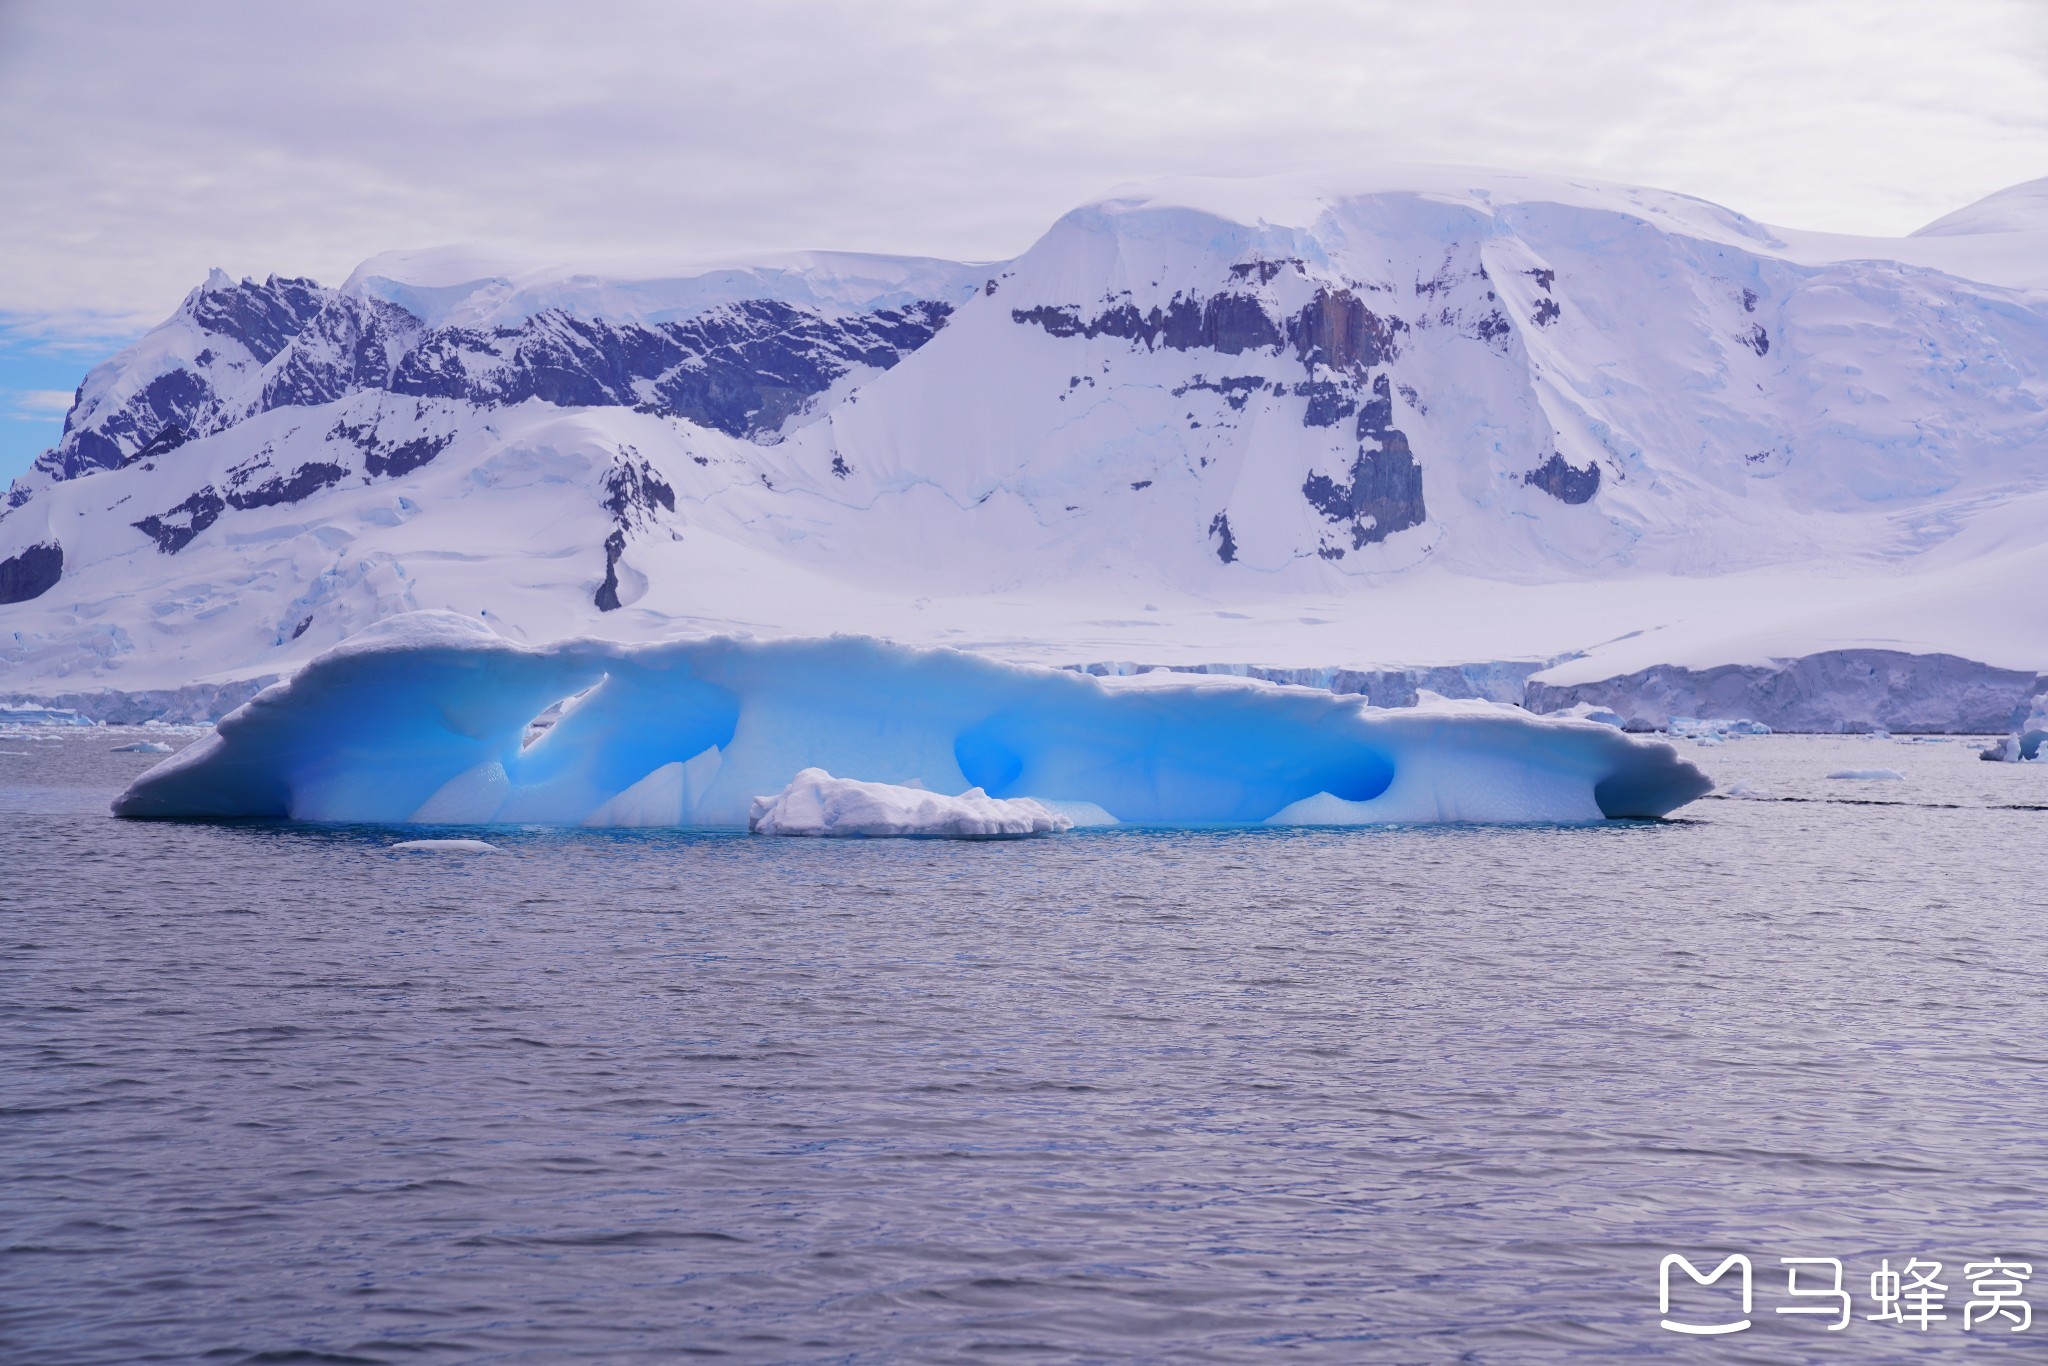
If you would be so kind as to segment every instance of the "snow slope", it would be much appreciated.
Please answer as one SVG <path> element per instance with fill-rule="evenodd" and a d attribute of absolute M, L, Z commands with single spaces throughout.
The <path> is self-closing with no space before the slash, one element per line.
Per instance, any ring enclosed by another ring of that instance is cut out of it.
<path fill-rule="evenodd" d="M 1769 228 L 1699 200 L 1643 189 L 1447 168 L 1394 168 L 1334 177 L 1154 183 L 1075 209 L 1016 261 L 987 265 L 825 254 L 607 274 L 452 250 L 379 256 L 341 285 L 211 278 L 161 328 L 87 376 L 62 443 L 16 486 L 0 524 L 0 677 L 20 692 L 153 688 L 283 673 L 379 618 L 424 607 L 457 610 L 513 640 L 855 630 L 1039 661 L 1240 662 L 1292 667 L 1562 660 L 1552 682 L 1862 647 L 1947 653 L 2015 669 L 2048 668 L 2048 595 L 2011 591 L 2048 575 L 2048 199 L 2023 185 L 1901 240 L 1830 238 Z"/>

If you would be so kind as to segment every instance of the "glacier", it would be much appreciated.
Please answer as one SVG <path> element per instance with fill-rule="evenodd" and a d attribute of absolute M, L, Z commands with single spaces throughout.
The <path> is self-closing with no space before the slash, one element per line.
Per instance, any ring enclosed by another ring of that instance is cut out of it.
<path fill-rule="evenodd" d="M 1536 717 L 1508 704 L 1427 700 L 1412 709 L 1375 709 L 1362 698 L 1220 675 L 1107 678 L 856 636 L 758 641 L 724 636 L 631 644 L 581 637 L 533 646 L 501 638 L 478 618 L 431 610 L 391 618 L 330 649 L 220 722 L 213 733 L 140 776 L 113 804 L 116 815 L 140 818 L 279 818 L 303 821 L 449 825 L 664 826 L 747 829 L 757 802 L 812 768 L 897 787 L 1034 799 L 1078 824 L 1197 826 L 1470 822 L 1572 822 L 1661 817 L 1712 789 L 1710 780 L 1669 746 L 1590 721 Z"/>

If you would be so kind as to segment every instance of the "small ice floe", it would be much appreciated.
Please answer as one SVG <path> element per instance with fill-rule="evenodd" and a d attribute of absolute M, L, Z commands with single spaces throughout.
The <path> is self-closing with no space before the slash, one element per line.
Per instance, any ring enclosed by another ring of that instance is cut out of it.
<path fill-rule="evenodd" d="M 1750 783 L 1745 780 L 1737 780 L 1720 790 L 1720 795 L 1726 798 L 1748 800 L 1773 800 L 1775 795 L 1770 790 L 1759 785 Z"/>
<path fill-rule="evenodd" d="M 401 842 L 390 846 L 392 852 L 449 854 L 478 854 L 499 852 L 499 847 L 483 840 L 471 839 L 420 839 Z"/>
<path fill-rule="evenodd" d="M 1881 768 L 1847 769 L 1834 771 L 1825 776 L 1832 780 L 1879 781 L 1902 781 L 1905 775 L 1898 770 Z"/>
<path fill-rule="evenodd" d="M 918 788 L 838 778 L 819 768 L 806 768 L 779 794 L 754 798 L 748 828 L 755 834 L 836 837 L 910 837 L 972 839 L 1018 838 L 1064 832 L 1072 827 L 1072 820 L 1029 798 L 996 799 L 977 786 L 954 798 Z"/>
<path fill-rule="evenodd" d="M 150 741 L 142 741 L 116 747 L 111 752 L 120 753 L 169 754 L 173 752 L 172 746 L 160 742 Z"/>

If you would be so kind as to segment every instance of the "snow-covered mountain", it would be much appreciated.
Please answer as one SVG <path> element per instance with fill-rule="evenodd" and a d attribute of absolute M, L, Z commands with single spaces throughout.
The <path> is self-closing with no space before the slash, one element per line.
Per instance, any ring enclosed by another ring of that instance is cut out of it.
<path fill-rule="evenodd" d="M 1119 193 L 1071 212 L 1017 260 L 992 264 L 818 254 L 733 265 L 599 275 L 435 251 L 373 258 L 340 286 L 211 277 L 160 328 L 85 377 L 60 444 L 15 485 L 0 521 L 0 668 L 17 692 L 156 687 L 282 673 L 373 620 L 411 608 L 454 608 L 516 639 L 855 629 L 1039 660 L 1346 666 L 1566 659 L 1543 677 L 1566 682 L 1660 665 L 1742 664 L 1839 648 L 1941 651 L 2020 670 L 2048 669 L 2048 181 L 2015 188 L 1896 241 L 1793 234 L 1672 193 L 1498 173 L 1405 169 L 1315 180 L 1169 182 Z"/>

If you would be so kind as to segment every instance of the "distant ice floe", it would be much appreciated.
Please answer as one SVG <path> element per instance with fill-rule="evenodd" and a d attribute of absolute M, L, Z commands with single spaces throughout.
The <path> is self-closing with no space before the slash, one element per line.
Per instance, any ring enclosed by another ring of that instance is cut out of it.
<path fill-rule="evenodd" d="M 1669 733 L 1680 738 L 1690 739 L 1703 744 L 1717 744 L 1730 737 L 1765 736 L 1773 733 L 1770 726 L 1750 719 L 1709 719 L 1673 716 L 1668 723 Z"/>
<path fill-rule="evenodd" d="M 1884 768 L 1838 770 L 1825 775 L 1832 780 L 1879 781 L 1902 781 L 1905 775 L 1897 770 Z"/>
<path fill-rule="evenodd" d="M 478 854 L 499 852 L 499 847 L 482 840 L 458 838 L 454 839 L 424 839 L 399 842 L 389 846 L 393 852 L 455 854 Z"/>
<path fill-rule="evenodd" d="M 990 799 L 1030 798 L 1077 823 L 1204 825 L 1587 821 L 1660 817 L 1711 790 L 1711 781 L 1669 745 L 1587 721 L 1537 717 L 1509 704 L 1432 700 L 1413 708 L 1374 709 L 1363 698 L 1221 676 L 1150 674 L 1115 680 L 855 637 L 760 642 L 719 637 L 638 645 L 583 639 L 524 647 L 457 613 L 423 612 L 389 619 L 332 649 L 223 720 L 212 734 L 139 777 L 113 806 L 123 817 L 264 817 L 316 821 L 748 828 L 756 796 L 781 791 L 808 768 L 939 794 L 978 788 Z M 557 707 L 555 724 L 530 733 L 532 719 Z"/>
<path fill-rule="evenodd" d="M 954 797 L 910 787 L 837 778 L 820 768 L 803 769 L 781 793 L 755 798 L 750 811 L 749 830 L 757 834 L 838 837 L 925 837 L 967 839 L 1005 839 L 1066 832 L 1075 822 L 1030 798 L 997 799 L 976 788 Z"/>
<path fill-rule="evenodd" d="M 126 753 L 170 754 L 174 752 L 173 747 L 167 744 L 151 741 L 143 741 L 115 747 L 111 752 Z"/>

